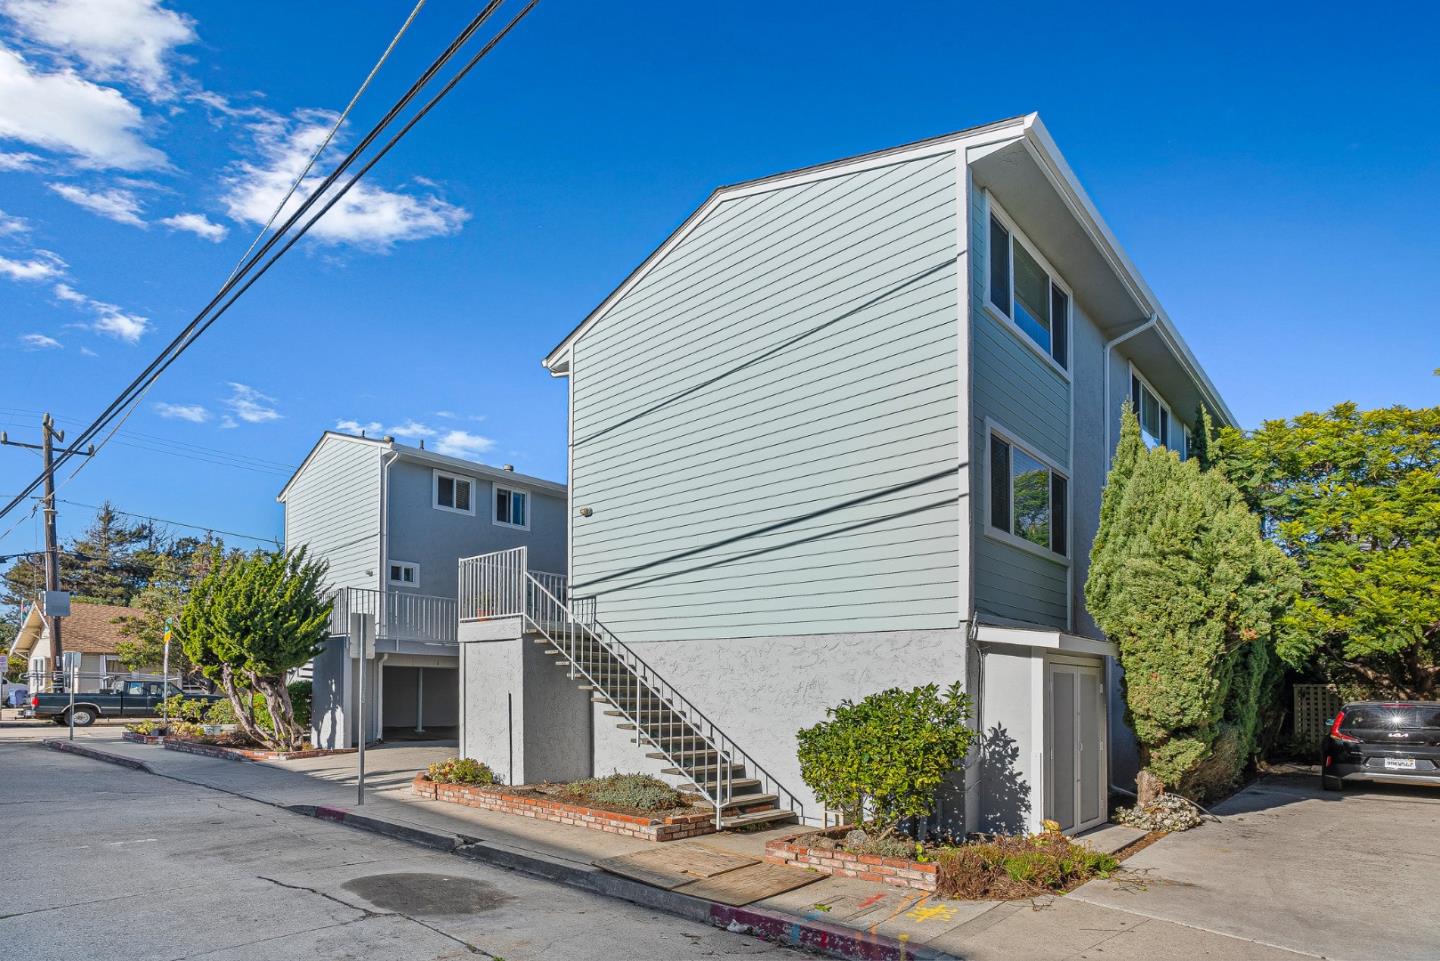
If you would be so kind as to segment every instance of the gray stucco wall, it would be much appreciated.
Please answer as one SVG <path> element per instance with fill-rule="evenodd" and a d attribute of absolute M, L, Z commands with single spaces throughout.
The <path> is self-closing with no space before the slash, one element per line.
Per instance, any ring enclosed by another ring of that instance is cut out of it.
<path fill-rule="evenodd" d="M 461 643 L 462 680 L 461 749 L 466 756 L 486 762 L 510 784 L 568 780 L 592 775 L 591 703 L 589 693 L 581 691 L 530 636 Z"/>
<path fill-rule="evenodd" d="M 434 505 L 434 470 L 431 466 L 400 459 L 390 465 L 387 542 L 389 560 L 417 563 L 420 567 L 419 583 L 413 587 L 392 586 L 388 589 L 451 597 L 457 594 L 459 558 L 522 546 L 528 547 L 530 568 L 561 573 L 565 572 L 567 507 L 563 498 L 531 488 L 518 481 L 510 486 L 529 492 L 530 530 L 497 525 L 493 519 L 493 483 L 488 479 L 464 474 L 460 469 L 444 471 L 474 480 L 473 495 L 476 510 L 473 515 L 438 509 Z"/>
<path fill-rule="evenodd" d="M 971 463 L 976 465 L 974 488 L 980 496 L 972 498 L 975 606 L 978 612 L 1002 619 L 1065 629 L 1068 625 L 1069 569 L 1064 559 L 1043 557 L 987 535 L 989 502 L 988 484 L 989 438 L 987 418 L 1022 441 L 1024 445 L 1054 461 L 1068 473 L 1071 469 L 1070 432 L 1070 382 L 1020 340 L 1023 335 L 987 307 L 987 281 L 989 266 L 989 216 L 984 191 L 973 190 L 970 210 L 972 371 L 971 420 Z"/>
<path fill-rule="evenodd" d="M 957 473 L 962 456 L 957 418 L 958 304 L 953 265 L 957 254 L 955 158 L 946 154 L 769 190 L 723 202 L 573 345 L 572 500 L 594 516 L 575 519 L 572 589 L 599 597 L 600 618 L 625 641 L 728 639 L 953 627 L 960 624 L 958 554 L 961 539 Z"/>
<path fill-rule="evenodd" d="M 312 558 L 322 558 L 330 563 L 327 580 L 332 585 L 365 588 L 378 587 L 379 553 L 380 446 L 370 441 L 326 435 L 302 472 L 291 483 L 285 497 L 285 546 L 290 549 L 306 546 Z"/>
<path fill-rule="evenodd" d="M 796 755 L 795 732 L 824 719 L 826 710 L 847 698 L 856 700 L 891 687 L 912 687 L 933 682 L 943 687 L 965 676 L 965 630 L 959 628 L 944 630 L 641 642 L 632 647 L 673 686 L 687 696 L 735 742 L 806 805 L 806 815 L 819 819 L 820 809 L 801 780 Z M 595 719 L 595 768 L 598 773 L 641 771 L 654 773 L 661 765 L 644 757 L 645 750 L 629 742 L 634 733 L 615 729 L 615 718 Z M 963 817 L 963 803 L 956 797 L 939 817 L 953 822 Z"/>

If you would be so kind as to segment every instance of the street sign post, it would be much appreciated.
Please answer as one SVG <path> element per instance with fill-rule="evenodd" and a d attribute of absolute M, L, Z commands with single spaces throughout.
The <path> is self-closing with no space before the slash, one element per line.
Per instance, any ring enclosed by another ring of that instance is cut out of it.
<path fill-rule="evenodd" d="M 167 617 L 164 622 L 162 668 L 162 721 L 164 734 L 168 736 L 168 707 L 169 693 L 168 689 L 169 673 L 169 660 L 172 632 L 170 619 Z"/>
<path fill-rule="evenodd" d="M 357 804 L 363 806 L 365 799 L 365 749 L 367 736 L 366 697 L 366 662 L 375 654 L 375 620 L 372 614 L 352 613 L 350 617 L 349 655 L 358 659 L 357 672 L 357 718 L 356 731 L 357 753 Z"/>
<path fill-rule="evenodd" d="M 79 681 L 81 656 L 79 652 L 68 651 L 62 653 L 62 664 L 69 695 L 69 709 L 67 713 L 69 732 L 69 740 L 74 740 L 74 714 L 75 694 Z"/>

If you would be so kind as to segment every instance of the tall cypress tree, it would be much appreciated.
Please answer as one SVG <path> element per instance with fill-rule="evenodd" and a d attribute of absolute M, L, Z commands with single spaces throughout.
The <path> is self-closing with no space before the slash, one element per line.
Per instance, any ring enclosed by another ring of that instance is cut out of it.
<path fill-rule="evenodd" d="M 1122 417 L 1121 438 L 1103 496 L 1100 526 L 1092 550 L 1085 597 L 1092 616 L 1120 650 L 1128 717 L 1141 747 L 1143 790 L 1151 783 L 1209 793 L 1236 779 L 1257 748 L 1261 708 L 1274 691 L 1278 663 L 1274 654 L 1274 621 L 1294 596 L 1297 582 L 1293 564 L 1260 536 L 1257 520 L 1237 490 L 1216 472 L 1202 471 L 1198 460 L 1181 461 L 1171 450 L 1144 448 L 1135 414 L 1127 405 Z"/>

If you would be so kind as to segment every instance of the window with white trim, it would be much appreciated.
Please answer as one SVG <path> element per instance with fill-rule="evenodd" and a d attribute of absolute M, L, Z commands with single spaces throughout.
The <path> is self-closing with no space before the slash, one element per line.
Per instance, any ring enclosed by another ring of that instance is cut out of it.
<path fill-rule="evenodd" d="M 473 483 L 472 479 L 446 473 L 436 470 L 434 474 L 434 497 L 433 504 L 436 509 L 446 510 L 474 515 Z"/>
<path fill-rule="evenodd" d="M 1186 458 L 1191 445 L 1187 427 L 1175 418 L 1170 408 L 1144 378 L 1132 366 L 1130 399 L 1140 424 L 1142 439 L 1149 448 L 1164 446 L 1176 451 L 1182 459 Z"/>
<path fill-rule="evenodd" d="M 389 584 L 395 586 L 418 587 L 419 568 L 417 563 L 391 560 L 388 564 L 389 571 L 388 578 Z"/>
<path fill-rule="evenodd" d="M 529 529 L 528 507 L 528 493 L 522 490 L 494 485 L 494 523 L 498 525 L 523 529 Z"/>
<path fill-rule="evenodd" d="M 990 438 L 989 467 L 989 522 L 991 528 L 1062 556 L 1068 554 L 1068 478 L 1008 438 L 992 431 Z"/>
<path fill-rule="evenodd" d="M 989 222 L 989 300 L 992 306 L 1007 318 L 1027 337 L 1063 369 L 1068 369 L 1068 352 L 1071 296 L 1012 227 L 992 210 Z"/>

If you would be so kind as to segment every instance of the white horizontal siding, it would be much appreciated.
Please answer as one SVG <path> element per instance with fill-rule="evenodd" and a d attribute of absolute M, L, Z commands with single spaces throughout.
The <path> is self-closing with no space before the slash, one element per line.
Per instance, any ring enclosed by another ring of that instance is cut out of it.
<path fill-rule="evenodd" d="M 379 446 L 328 436 L 289 486 L 285 501 L 285 542 L 287 549 L 305 546 L 311 557 L 322 558 L 329 562 L 327 580 L 330 585 L 375 588 L 379 569 L 380 497 Z"/>

